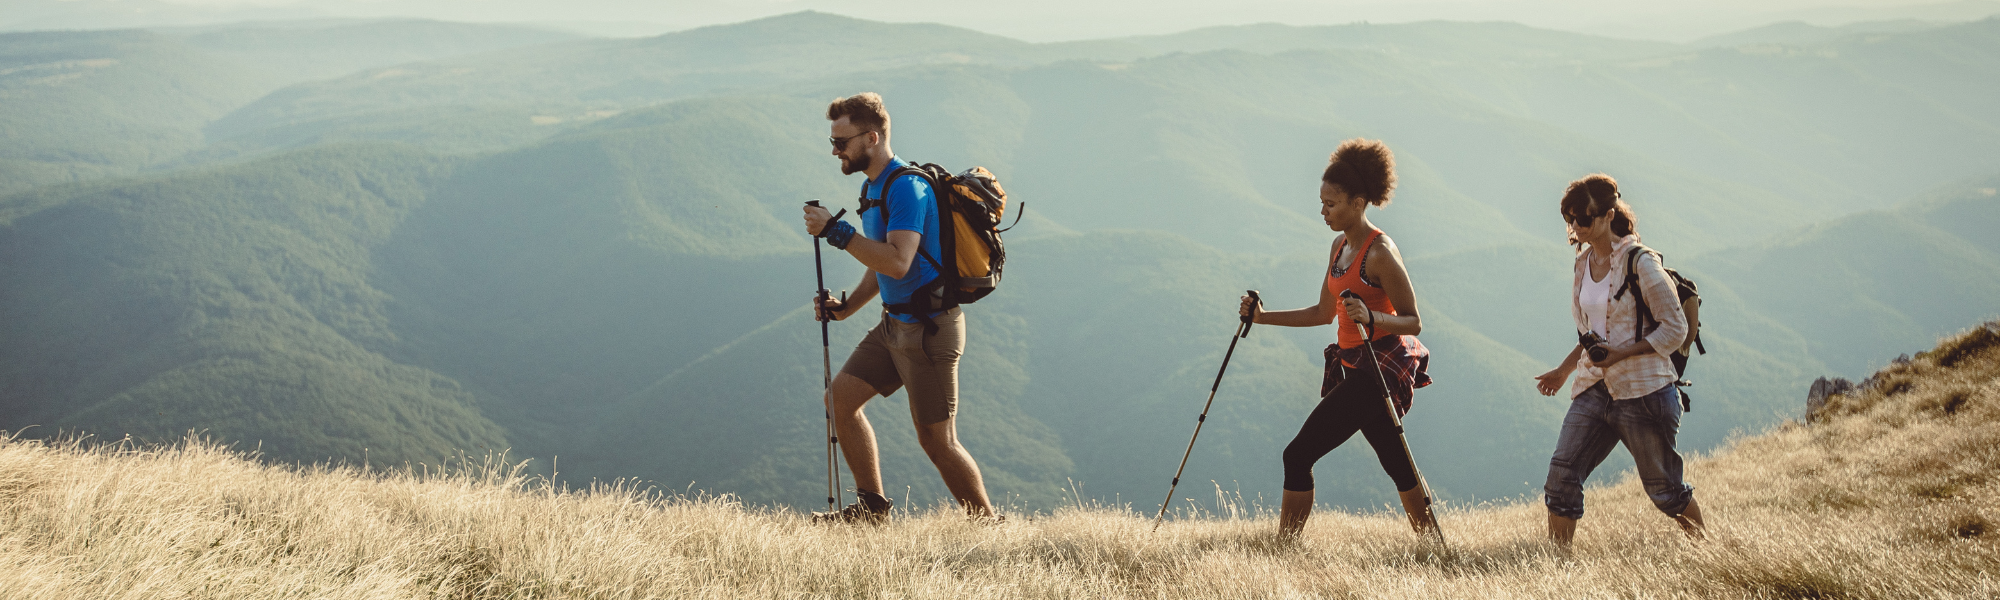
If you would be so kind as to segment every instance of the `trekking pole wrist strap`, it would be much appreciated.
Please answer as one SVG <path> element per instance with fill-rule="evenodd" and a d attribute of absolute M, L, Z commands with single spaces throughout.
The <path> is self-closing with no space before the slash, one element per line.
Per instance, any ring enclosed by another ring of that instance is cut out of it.
<path fill-rule="evenodd" d="M 829 223 L 822 229 L 820 236 L 826 239 L 828 243 L 837 249 L 845 250 L 856 232 L 853 226 L 843 221 L 836 220 Z"/>

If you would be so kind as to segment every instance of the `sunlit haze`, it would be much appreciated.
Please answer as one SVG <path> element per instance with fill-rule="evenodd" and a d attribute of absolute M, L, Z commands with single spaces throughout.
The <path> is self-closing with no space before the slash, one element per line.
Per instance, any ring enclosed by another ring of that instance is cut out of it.
<path fill-rule="evenodd" d="M 1260 0 L 1233 3 L 1021 0 L 1001 3 L 952 0 L 915 3 L 874 0 L 775 0 L 715 2 L 611 0 L 416 0 L 399 3 L 379 0 L 6 0 L 0 14 L 0 29 L 11 30 L 165 26 L 269 19 L 410 17 L 459 21 L 540 23 L 605 36 L 640 36 L 808 10 L 893 22 L 938 22 L 1030 41 L 1057 41 L 1178 32 L 1201 27 L 1271 22 L 1298 25 L 1405 22 L 1431 20 L 1520 22 L 1532 26 L 1630 38 L 1683 41 L 1785 21 L 1834 26 L 1859 22 L 1901 20 L 1964 21 L 2000 12 L 2000 1 L 1972 0 L 1939 3 L 1922 0 L 1768 0 L 1757 2 L 1702 0 L 1669 3 L 1629 0 L 1594 1 L 1448 0 L 1431 2 Z"/>

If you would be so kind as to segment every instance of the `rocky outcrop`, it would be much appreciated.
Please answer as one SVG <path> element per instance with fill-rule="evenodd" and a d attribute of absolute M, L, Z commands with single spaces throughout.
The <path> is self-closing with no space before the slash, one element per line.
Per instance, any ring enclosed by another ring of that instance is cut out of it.
<path fill-rule="evenodd" d="M 1853 391 L 1857 388 L 1853 383 L 1844 378 L 1836 378 L 1830 379 L 1822 377 L 1815 380 L 1809 390 L 1806 403 L 1805 419 L 1808 425 L 1818 420 L 1830 397 L 1845 394 Z"/>
<path fill-rule="evenodd" d="M 2000 346 L 2000 321 L 1990 321 L 1947 341 L 1934 350 L 1920 354 L 1915 358 L 1906 353 L 1892 360 L 1890 365 L 1857 384 L 1843 378 L 1818 378 L 1810 386 L 1806 399 L 1805 422 L 1810 424 L 1823 420 L 1830 400 L 1837 396 L 1866 393 L 1884 385 L 1884 373 L 1911 366 L 1917 358 L 1927 358 L 1938 366 L 1951 367 L 1990 348 Z M 1893 385 L 1884 391 L 1885 395 L 1894 395 L 1906 391 L 1910 384 L 1905 381 Z"/>

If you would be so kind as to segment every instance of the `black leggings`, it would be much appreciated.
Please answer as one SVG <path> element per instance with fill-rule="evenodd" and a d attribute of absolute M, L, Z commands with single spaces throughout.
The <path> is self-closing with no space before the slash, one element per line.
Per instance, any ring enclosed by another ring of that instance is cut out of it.
<path fill-rule="evenodd" d="M 1347 369 L 1345 379 L 1323 398 L 1307 418 L 1296 437 L 1283 451 L 1284 479 L 1283 489 L 1290 491 L 1311 491 L 1313 487 L 1312 467 L 1315 462 L 1360 431 L 1373 448 L 1385 472 L 1391 477 L 1399 491 L 1407 491 L 1417 486 L 1417 479 L 1390 417 L 1379 381 L 1372 366 Z"/>

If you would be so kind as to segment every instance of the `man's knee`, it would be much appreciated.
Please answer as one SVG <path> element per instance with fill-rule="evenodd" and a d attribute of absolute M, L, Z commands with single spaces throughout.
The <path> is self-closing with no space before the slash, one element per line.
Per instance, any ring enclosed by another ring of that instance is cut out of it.
<path fill-rule="evenodd" d="M 825 393 L 824 400 L 832 411 L 851 414 L 857 412 L 877 394 L 876 390 L 868 383 L 855 376 L 842 372 L 837 375 Z"/>
<path fill-rule="evenodd" d="M 955 452 L 958 448 L 958 444 L 955 434 L 955 425 L 950 419 L 943 422 L 917 426 L 917 435 L 920 446 L 926 453 L 934 459 L 944 453 Z"/>

